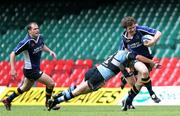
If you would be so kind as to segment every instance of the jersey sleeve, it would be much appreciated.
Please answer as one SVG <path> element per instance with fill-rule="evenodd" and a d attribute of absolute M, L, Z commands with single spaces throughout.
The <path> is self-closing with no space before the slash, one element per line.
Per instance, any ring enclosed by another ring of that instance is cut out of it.
<path fill-rule="evenodd" d="M 154 36 L 156 34 L 157 30 L 149 27 L 147 26 L 138 26 L 137 29 L 142 32 L 144 33 L 144 35 L 148 34 Z"/>
<path fill-rule="evenodd" d="M 24 41 L 20 41 L 16 47 L 15 47 L 13 51 L 15 52 L 15 55 L 17 55 L 21 53 L 23 51 L 28 49 L 29 44 L 29 40 L 26 41 L 22 40 Z"/>

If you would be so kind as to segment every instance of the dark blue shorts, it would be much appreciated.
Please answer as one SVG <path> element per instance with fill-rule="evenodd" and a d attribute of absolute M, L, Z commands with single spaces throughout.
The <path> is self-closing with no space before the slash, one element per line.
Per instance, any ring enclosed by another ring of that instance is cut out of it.
<path fill-rule="evenodd" d="M 42 71 L 35 69 L 23 69 L 24 76 L 28 79 L 33 80 L 35 81 L 39 79 L 43 73 Z"/>
<path fill-rule="evenodd" d="M 94 91 L 100 88 L 100 85 L 104 83 L 105 81 L 101 74 L 100 73 L 97 69 L 98 68 L 94 67 L 92 68 L 86 72 L 85 77 L 85 81 L 87 81 L 90 88 L 90 89 Z"/>

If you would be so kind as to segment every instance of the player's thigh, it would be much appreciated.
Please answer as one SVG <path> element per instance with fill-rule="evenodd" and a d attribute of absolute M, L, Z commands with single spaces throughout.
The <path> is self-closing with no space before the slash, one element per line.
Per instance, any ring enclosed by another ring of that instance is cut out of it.
<path fill-rule="evenodd" d="M 95 67 L 91 69 L 86 72 L 85 77 L 85 81 L 87 81 L 90 89 L 93 91 L 97 90 L 102 87 L 105 83 L 105 81 L 101 74 L 100 73 L 97 69 L 97 67 L 96 69 Z"/>
<path fill-rule="evenodd" d="M 39 79 L 37 81 L 41 83 L 47 85 L 45 86 L 53 87 L 54 85 L 54 81 L 50 76 L 45 73 L 43 73 Z"/>
<path fill-rule="evenodd" d="M 28 91 L 33 85 L 35 81 L 33 80 L 31 80 L 25 77 L 23 81 L 21 86 L 20 87 L 21 90 L 24 91 Z"/>
<path fill-rule="evenodd" d="M 138 62 L 135 63 L 134 66 L 135 69 L 142 74 L 149 74 L 149 73 L 148 69 L 144 63 L 138 61 Z"/>

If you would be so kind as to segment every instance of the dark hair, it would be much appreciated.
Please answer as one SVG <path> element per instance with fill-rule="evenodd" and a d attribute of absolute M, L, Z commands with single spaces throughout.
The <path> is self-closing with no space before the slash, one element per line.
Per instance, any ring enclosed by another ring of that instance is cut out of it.
<path fill-rule="evenodd" d="M 32 27 L 30 26 L 33 24 L 38 24 L 35 22 L 30 22 L 27 26 L 27 31 L 31 30 Z"/>
<path fill-rule="evenodd" d="M 121 25 L 123 28 L 127 28 L 129 26 L 133 26 L 131 25 L 136 24 L 136 20 L 132 17 L 129 16 L 125 17 L 121 20 Z"/>

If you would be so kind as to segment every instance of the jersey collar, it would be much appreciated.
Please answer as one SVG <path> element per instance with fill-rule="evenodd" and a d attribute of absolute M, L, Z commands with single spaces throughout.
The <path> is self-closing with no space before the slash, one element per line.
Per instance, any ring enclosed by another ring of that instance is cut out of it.
<path fill-rule="evenodd" d="M 36 43 L 38 43 L 40 37 L 40 33 L 37 38 L 37 39 L 32 38 L 28 33 L 28 35 L 29 39 L 35 42 Z"/>

